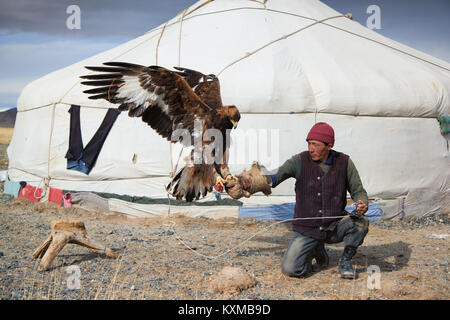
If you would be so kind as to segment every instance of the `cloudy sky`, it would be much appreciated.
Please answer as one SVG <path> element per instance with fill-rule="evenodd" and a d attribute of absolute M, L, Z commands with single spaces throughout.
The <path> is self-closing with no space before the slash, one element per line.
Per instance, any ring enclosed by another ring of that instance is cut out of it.
<path fill-rule="evenodd" d="M 15 107 L 20 92 L 27 83 L 48 73 L 114 47 L 142 34 L 165 22 L 187 7 L 191 6 L 197 0 L 131 0 L 125 1 L 103 0 L 0 0 L 0 107 Z M 365 26 L 373 12 L 367 13 L 367 8 L 371 5 L 377 5 L 380 9 L 380 28 L 374 31 L 390 38 L 449 62 L 450 58 L 450 38 L 448 34 L 450 27 L 450 0 L 321 0 L 326 4 L 342 13 L 352 12 L 354 19 Z M 74 11 L 68 10 L 72 4 L 80 7 L 81 29 L 69 29 L 66 22 L 76 22 L 70 19 Z"/>

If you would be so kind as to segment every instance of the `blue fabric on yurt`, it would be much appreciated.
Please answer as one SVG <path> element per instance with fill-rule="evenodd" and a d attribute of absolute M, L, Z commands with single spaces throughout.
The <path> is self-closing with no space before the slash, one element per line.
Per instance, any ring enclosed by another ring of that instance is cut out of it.
<path fill-rule="evenodd" d="M 284 204 L 267 206 L 243 206 L 239 207 L 239 211 L 238 218 L 254 218 L 258 220 L 267 221 L 273 220 L 278 221 L 293 219 L 295 203 L 288 203 Z M 370 222 L 374 222 L 380 218 L 382 214 L 382 210 L 379 208 L 378 203 L 369 203 L 369 208 L 365 215 L 368 217 Z M 345 209 L 346 211 L 350 212 L 355 209 L 355 205 L 347 205 Z"/>
<path fill-rule="evenodd" d="M 19 182 L 10 181 L 8 177 L 7 177 L 5 181 L 4 188 L 4 192 L 2 193 L 12 195 L 17 198 L 19 193 L 20 189 L 21 186 Z"/>

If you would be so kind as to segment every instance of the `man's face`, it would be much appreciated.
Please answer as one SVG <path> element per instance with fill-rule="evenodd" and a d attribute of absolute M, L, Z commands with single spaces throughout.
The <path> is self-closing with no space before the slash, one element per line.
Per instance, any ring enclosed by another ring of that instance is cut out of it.
<path fill-rule="evenodd" d="M 327 159 L 330 151 L 332 147 L 333 146 L 329 144 L 327 145 L 323 142 L 316 140 L 309 140 L 308 143 L 308 150 L 313 161 L 317 161 L 319 160 L 324 163 Z"/>

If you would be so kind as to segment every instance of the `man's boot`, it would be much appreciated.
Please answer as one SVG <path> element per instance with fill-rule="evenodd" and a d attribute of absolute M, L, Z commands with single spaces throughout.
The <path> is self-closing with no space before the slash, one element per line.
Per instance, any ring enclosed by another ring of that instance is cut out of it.
<path fill-rule="evenodd" d="M 357 247 L 349 246 L 345 246 L 343 254 L 339 262 L 339 273 L 341 278 L 348 279 L 355 279 L 356 277 L 355 271 L 352 266 L 352 259 L 356 252 Z"/>
<path fill-rule="evenodd" d="M 322 269 L 328 267 L 329 263 L 329 258 L 327 253 L 323 242 L 322 242 L 314 248 L 313 258 L 315 258 L 317 266 Z"/>

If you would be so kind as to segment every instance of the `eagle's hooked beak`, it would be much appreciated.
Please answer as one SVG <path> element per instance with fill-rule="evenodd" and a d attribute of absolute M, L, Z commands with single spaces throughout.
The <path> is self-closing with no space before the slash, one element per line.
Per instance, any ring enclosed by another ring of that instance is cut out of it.
<path fill-rule="evenodd" d="M 230 120 L 233 125 L 233 129 L 236 129 L 238 124 L 238 121 L 235 121 L 230 119 Z"/>

